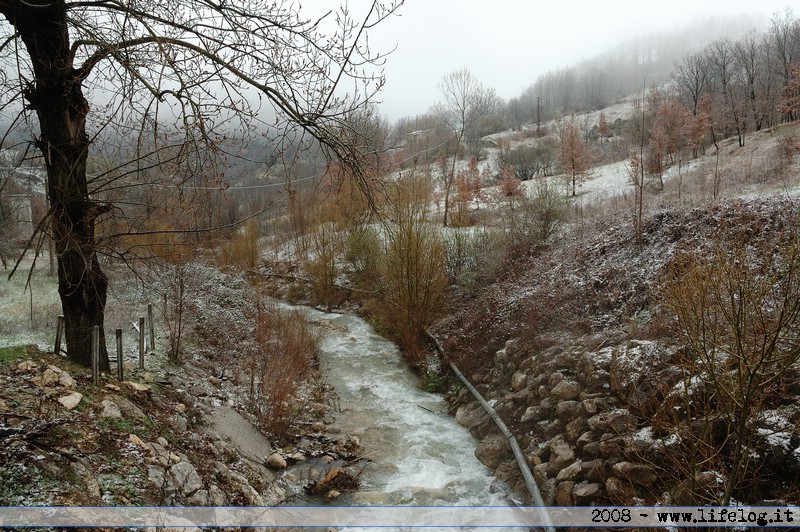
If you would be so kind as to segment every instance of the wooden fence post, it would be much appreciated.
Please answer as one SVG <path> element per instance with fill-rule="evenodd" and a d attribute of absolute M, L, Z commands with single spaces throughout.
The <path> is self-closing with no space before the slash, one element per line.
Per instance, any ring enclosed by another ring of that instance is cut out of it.
<path fill-rule="evenodd" d="M 153 305 L 148 303 L 147 309 L 148 313 L 149 331 L 149 340 L 150 338 L 149 353 L 151 354 L 155 353 L 155 344 L 154 321 Z"/>
<path fill-rule="evenodd" d="M 64 315 L 59 315 L 57 319 L 57 327 L 55 343 L 54 350 L 54 355 L 61 355 L 61 345 L 64 326 Z"/>
<path fill-rule="evenodd" d="M 117 375 L 120 382 L 124 381 L 123 351 L 122 342 L 122 334 L 123 332 L 121 328 L 117 328 L 115 332 L 116 334 L 117 363 Z"/>
<path fill-rule="evenodd" d="M 139 323 L 139 369 L 144 370 L 145 366 L 144 362 L 145 354 L 145 318 L 140 316 Z"/>
<path fill-rule="evenodd" d="M 94 326 L 92 332 L 91 356 L 92 372 L 92 381 L 96 386 L 99 382 L 99 337 L 100 333 L 99 326 Z"/>

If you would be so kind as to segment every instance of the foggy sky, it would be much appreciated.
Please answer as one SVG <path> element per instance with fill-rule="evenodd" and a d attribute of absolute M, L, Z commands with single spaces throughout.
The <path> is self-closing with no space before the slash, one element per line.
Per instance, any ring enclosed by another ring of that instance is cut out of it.
<path fill-rule="evenodd" d="M 789 5 L 786 0 L 675 0 L 652 2 L 625 0 L 580 1 L 576 0 L 525 1 L 517 0 L 407 0 L 397 15 L 381 23 L 370 35 L 370 47 L 384 52 L 397 47 L 388 59 L 385 69 L 386 84 L 379 97 L 382 112 L 392 123 L 399 118 L 425 113 L 440 97 L 437 84 L 446 73 L 465 66 L 486 86 L 495 88 L 499 96 L 506 99 L 517 96 L 546 71 L 569 66 L 582 59 L 592 57 L 636 36 L 680 28 L 711 16 L 749 16 L 764 23 L 775 12 L 783 10 Z M 333 8 L 334 2 L 323 0 L 303 0 L 301 12 L 316 13 Z M 371 0 L 348 0 L 351 14 L 360 18 L 367 12 Z"/>

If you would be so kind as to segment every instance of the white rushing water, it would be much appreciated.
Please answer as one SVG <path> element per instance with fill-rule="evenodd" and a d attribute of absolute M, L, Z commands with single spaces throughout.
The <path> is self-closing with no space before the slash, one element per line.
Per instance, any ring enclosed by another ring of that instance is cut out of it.
<path fill-rule="evenodd" d="M 418 378 L 406 367 L 396 346 L 375 333 L 367 323 L 354 316 L 307 310 L 310 319 L 320 324 L 325 332 L 321 344 L 321 365 L 338 394 L 340 411 L 336 413 L 336 424 L 346 433 L 358 436 L 365 454 L 372 461 L 360 476 L 361 491 L 351 496 L 342 498 L 340 504 L 364 505 L 475 506 L 508 506 L 505 486 L 492 477 L 492 472 L 475 458 L 474 452 L 478 442 L 446 412 L 447 403 L 439 396 L 418 389 Z"/>

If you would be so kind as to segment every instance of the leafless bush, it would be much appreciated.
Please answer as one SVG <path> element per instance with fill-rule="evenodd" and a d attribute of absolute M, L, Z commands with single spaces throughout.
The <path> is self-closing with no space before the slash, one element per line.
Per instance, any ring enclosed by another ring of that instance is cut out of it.
<path fill-rule="evenodd" d="M 421 349 L 425 328 L 431 324 L 442 308 L 447 280 L 445 269 L 445 257 L 439 229 L 432 223 L 430 210 L 430 180 L 423 176 L 411 176 L 399 184 L 393 194 L 388 220 L 384 227 L 387 237 L 381 265 L 382 304 L 376 308 L 378 319 L 399 344 L 407 356 L 415 363 L 422 363 Z"/>
<path fill-rule="evenodd" d="M 674 314 L 681 337 L 688 347 L 691 355 L 683 358 L 684 391 L 678 396 L 682 419 L 675 424 L 680 445 L 682 460 L 691 465 L 686 478 L 690 479 L 689 492 L 701 497 L 702 501 L 728 505 L 734 496 L 740 501 L 749 498 L 743 491 L 758 465 L 753 453 L 757 445 L 758 418 L 770 397 L 780 394 L 784 375 L 800 362 L 800 251 L 796 234 L 765 245 L 750 243 L 740 234 L 723 244 L 716 244 L 707 253 L 689 252 L 678 255 L 670 268 L 662 293 L 666 305 Z M 694 482 L 710 469 L 720 474 L 721 490 L 709 492 Z"/>
<path fill-rule="evenodd" d="M 302 385 L 308 378 L 317 361 L 319 337 L 299 311 L 285 311 L 259 301 L 256 308 L 254 338 L 256 343 L 248 353 L 245 367 L 249 386 L 250 407 L 262 424 L 273 434 L 281 434 L 288 428 L 299 411 L 297 404 L 298 393 L 302 390 Z"/>

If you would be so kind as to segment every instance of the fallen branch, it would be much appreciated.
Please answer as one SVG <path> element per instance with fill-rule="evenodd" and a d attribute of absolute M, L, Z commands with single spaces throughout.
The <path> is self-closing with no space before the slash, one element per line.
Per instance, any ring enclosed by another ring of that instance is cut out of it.
<path fill-rule="evenodd" d="M 0 437 L 10 439 L 23 439 L 27 441 L 33 441 L 44 436 L 54 428 L 61 425 L 75 422 L 67 419 L 42 420 L 40 419 L 33 419 L 24 425 L 16 427 L 5 427 L 0 436 Z M 25 416 L 16 416 L 20 418 Z"/>

